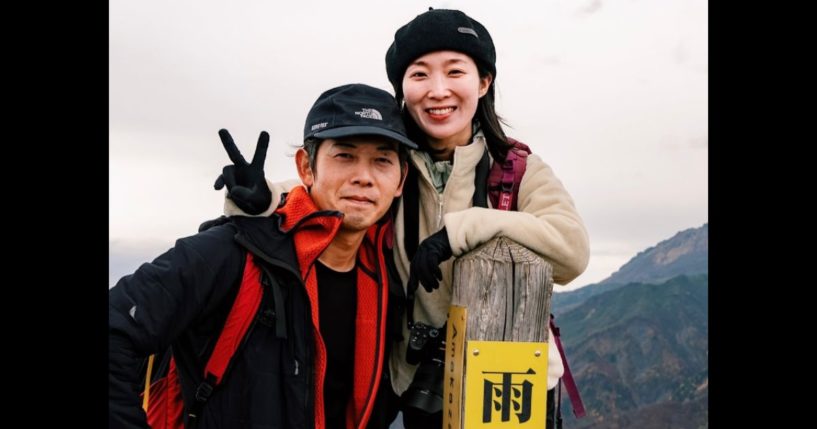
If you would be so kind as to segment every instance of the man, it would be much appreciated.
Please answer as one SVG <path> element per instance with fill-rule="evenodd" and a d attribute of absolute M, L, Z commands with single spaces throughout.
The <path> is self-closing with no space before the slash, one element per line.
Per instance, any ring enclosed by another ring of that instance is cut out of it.
<path fill-rule="evenodd" d="M 375 404 L 384 372 L 388 294 L 387 243 L 391 233 L 389 210 L 394 198 L 400 197 L 406 172 L 406 147 L 417 148 L 406 136 L 397 103 L 387 92 L 358 83 L 330 89 L 320 96 L 308 114 L 304 130 L 304 145 L 294 157 L 302 185 L 293 188 L 270 217 L 224 217 L 196 235 L 178 240 L 174 248 L 120 280 L 109 292 L 109 394 L 111 427 L 148 427 L 137 391 L 140 364 L 146 356 L 171 346 L 184 400 L 184 422 L 201 428 L 273 427 L 364 428 L 384 406 Z M 246 275 L 257 271 L 264 293 L 254 321 L 220 383 L 201 402 L 204 369 Z M 237 164 L 244 161 L 225 129 L 219 132 L 226 149 Z M 269 136 L 262 132 L 253 162 L 262 166 Z M 226 169 L 224 180 L 232 173 Z"/>

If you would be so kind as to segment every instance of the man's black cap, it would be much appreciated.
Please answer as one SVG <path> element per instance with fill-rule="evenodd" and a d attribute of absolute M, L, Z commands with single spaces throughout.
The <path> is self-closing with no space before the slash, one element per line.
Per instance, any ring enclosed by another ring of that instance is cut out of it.
<path fill-rule="evenodd" d="M 331 89 L 321 94 L 308 113 L 304 129 L 304 140 L 312 137 L 320 139 L 334 138 L 363 135 L 374 135 L 386 137 L 406 145 L 414 150 L 418 146 L 408 138 L 401 115 L 400 108 L 394 97 L 386 91 L 363 84 L 348 84 Z"/>

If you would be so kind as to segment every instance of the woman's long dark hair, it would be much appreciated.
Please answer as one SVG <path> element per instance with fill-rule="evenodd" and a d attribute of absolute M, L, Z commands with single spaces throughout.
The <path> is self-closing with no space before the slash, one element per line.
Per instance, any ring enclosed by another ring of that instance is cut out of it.
<path fill-rule="evenodd" d="M 496 81 L 492 80 L 487 93 L 479 99 L 477 107 L 473 120 L 478 121 L 485 136 L 489 151 L 495 161 L 504 161 L 510 146 L 501 125 L 506 123 L 495 111 L 495 89 Z M 427 136 L 412 118 L 405 105 L 402 85 L 394 87 L 397 101 L 402 105 L 402 114 L 408 137 L 418 144 L 420 150 L 428 152 L 430 148 L 427 141 Z M 478 72 L 481 79 L 491 74 L 488 70 L 477 63 Z"/>

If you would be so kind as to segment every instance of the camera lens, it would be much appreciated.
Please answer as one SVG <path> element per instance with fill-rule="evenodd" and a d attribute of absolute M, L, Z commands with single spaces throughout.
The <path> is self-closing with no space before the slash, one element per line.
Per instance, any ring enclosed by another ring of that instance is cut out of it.
<path fill-rule="evenodd" d="M 442 411 L 443 396 L 444 362 L 437 358 L 432 358 L 421 362 L 409 387 L 403 395 L 402 399 L 404 407 L 413 408 L 425 413 L 430 414 L 436 413 Z"/>
<path fill-rule="evenodd" d="M 411 328 L 411 335 L 406 353 L 406 361 L 411 364 L 419 364 L 412 381 L 408 388 L 401 397 L 403 408 L 413 408 L 423 413 L 430 414 L 442 411 L 445 347 L 445 342 L 442 333 L 445 329 L 445 325 L 438 329 L 418 322 L 413 324 Z"/>

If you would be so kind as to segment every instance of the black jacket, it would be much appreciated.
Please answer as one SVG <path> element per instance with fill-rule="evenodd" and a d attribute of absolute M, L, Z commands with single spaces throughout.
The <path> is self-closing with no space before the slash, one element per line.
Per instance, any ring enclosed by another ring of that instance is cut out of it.
<path fill-rule="evenodd" d="M 315 372 L 316 341 L 312 306 L 304 279 L 308 278 L 314 260 L 331 240 L 340 224 L 340 212 L 316 212 L 312 210 L 296 210 L 290 215 L 284 210 L 267 218 L 234 217 L 193 236 L 178 240 L 172 249 L 122 279 L 109 291 L 109 427 L 148 428 L 138 395 L 141 390 L 139 367 L 146 356 L 172 347 L 180 377 L 186 408 L 191 406 L 207 360 L 234 300 L 241 280 L 247 251 L 252 252 L 264 275 L 262 283 L 264 295 L 257 317 L 219 387 L 215 390 L 199 415 L 195 428 L 309 428 L 321 426 L 315 416 L 316 389 Z M 379 328 L 373 353 L 373 372 L 364 376 L 371 378 L 358 401 L 372 427 L 387 427 L 397 410 L 384 409 L 382 398 L 374 399 L 381 383 L 380 396 L 391 392 L 385 357 L 387 328 Z M 383 223 L 372 227 L 367 237 L 381 239 L 365 240 L 360 252 L 375 256 L 378 262 L 358 270 L 371 278 L 378 289 L 378 316 L 386 311 L 388 274 L 381 268 L 392 260 L 381 240 L 388 234 Z M 296 250 L 297 235 L 303 230 L 314 235 Z M 283 318 L 276 310 L 274 297 L 281 297 L 285 309 Z M 276 335 L 276 325 L 285 324 L 286 339 Z M 302 196 L 288 199 L 287 206 L 305 203 Z M 321 243 L 314 243 L 314 237 L 323 237 Z M 377 320 L 385 325 L 385 313 Z M 365 418 L 358 414 L 358 425 Z"/>

